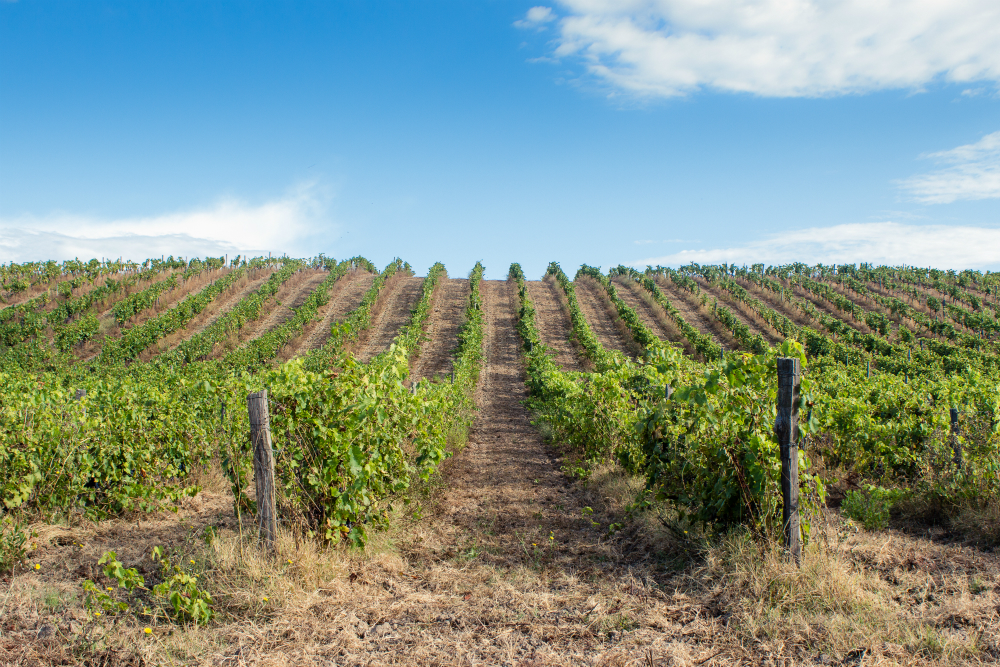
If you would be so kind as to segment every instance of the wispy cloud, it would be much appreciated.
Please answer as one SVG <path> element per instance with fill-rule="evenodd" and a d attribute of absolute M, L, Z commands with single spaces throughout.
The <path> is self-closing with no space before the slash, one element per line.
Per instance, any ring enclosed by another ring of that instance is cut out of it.
<path fill-rule="evenodd" d="M 1000 228 L 930 225 L 910 225 L 890 222 L 835 225 L 830 227 L 795 230 L 738 246 L 686 250 L 658 257 L 651 257 L 630 262 L 631 266 L 661 265 L 676 266 L 692 262 L 704 264 L 727 263 L 757 263 L 780 264 L 798 261 L 815 264 L 871 262 L 890 265 L 908 264 L 941 268 L 1000 268 Z"/>
<path fill-rule="evenodd" d="M 535 6 L 528 10 L 524 19 L 513 22 L 515 26 L 524 29 L 539 29 L 544 28 L 544 25 L 556 19 L 556 16 L 550 7 L 540 6 Z"/>
<path fill-rule="evenodd" d="M 324 218 L 328 198 L 317 184 L 304 184 L 295 187 L 283 197 L 256 205 L 234 198 L 224 198 L 209 207 L 142 217 L 109 219 L 65 213 L 0 219 L 0 261 L 16 261 L 102 257 L 120 257 L 136 260 L 158 255 L 209 256 L 244 254 L 288 253 L 295 255 L 315 254 L 316 250 L 308 242 L 310 238 L 326 235 L 332 227 Z"/>
<path fill-rule="evenodd" d="M 1000 198 L 1000 131 L 985 136 L 978 142 L 922 156 L 950 166 L 930 173 L 899 181 L 899 186 L 915 200 L 927 204 L 951 203 L 957 200 L 971 200 Z"/>
<path fill-rule="evenodd" d="M 1000 4 L 993 0 L 957 0 L 915 3 L 910 0 L 841 0 L 833 3 L 825 0 L 561 0 L 555 56 L 582 60 L 591 75 L 618 90 L 640 96 L 671 97 L 706 89 L 780 97 L 811 97 L 861 93 L 883 89 L 919 89 L 935 81 L 964 82 L 1000 82 Z M 522 22 L 525 27 L 542 25 L 532 18 L 534 7 Z M 556 16 L 545 13 L 546 22 Z"/>

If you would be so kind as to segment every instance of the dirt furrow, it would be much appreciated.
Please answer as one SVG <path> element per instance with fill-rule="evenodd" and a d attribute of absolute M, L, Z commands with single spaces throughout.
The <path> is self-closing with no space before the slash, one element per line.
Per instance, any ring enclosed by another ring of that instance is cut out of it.
<path fill-rule="evenodd" d="M 552 279 L 542 281 L 526 281 L 527 292 L 536 310 L 536 323 L 542 343 L 556 352 L 554 360 L 564 371 L 585 371 L 585 365 L 571 339 L 572 324 L 563 302 L 560 288 Z"/>
<path fill-rule="evenodd" d="M 355 355 L 359 361 L 366 363 L 382 351 L 386 350 L 404 325 L 409 321 L 412 310 L 420 300 L 423 278 L 412 276 L 402 276 L 390 287 L 391 293 L 386 295 L 373 316 L 371 325 L 354 348 L 360 351 Z"/>
<path fill-rule="evenodd" d="M 872 333 L 871 329 L 862 321 L 854 319 L 851 315 L 839 309 L 832 303 L 823 298 L 808 291 L 797 285 L 793 285 L 793 294 L 797 297 L 808 301 L 814 305 L 818 310 L 823 312 L 832 317 L 841 321 L 848 326 L 862 333 Z"/>
<path fill-rule="evenodd" d="M 735 349 L 737 345 L 730 332 L 719 322 L 709 315 L 699 312 L 698 307 L 694 302 L 697 297 L 677 286 L 668 278 L 656 278 L 657 284 L 670 303 L 680 312 L 682 318 L 701 333 L 709 336 L 717 343 L 731 349 Z"/>
<path fill-rule="evenodd" d="M 258 272 L 256 279 L 247 282 L 237 289 L 231 288 L 225 293 L 221 294 L 200 313 L 191 320 L 185 328 L 168 336 L 146 350 L 140 357 L 140 361 L 146 361 L 156 355 L 171 350 L 182 342 L 191 338 L 202 332 L 231 310 L 242 299 L 260 287 L 270 276 L 273 270 Z"/>
<path fill-rule="evenodd" d="M 736 282 L 746 289 L 754 297 L 777 312 L 783 315 L 797 325 L 811 328 L 822 333 L 826 332 L 821 324 L 807 315 L 792 303 L 782 300 L 780 296 L 768 290 L 764 289 L 749 281 L 736 278 Z"/>
<path fill-rule="evenodd" d="M 450 374 L 454 360 L 453 353 L 458 344 L 458 335 L 465 318 L 464 314 L 470 290 L 469 281 L 461 279 L 445 279 L 440 282 L 433 298 L 433 306 L 425 332 L 428 338 L 420 348 L 419 355 L 411 364 L 411 379 L 417 379 Z"/>
<path fill-rule="evenodd" d="M 634 281 L 628 278 L 616 278 L 615 283 L 619 295 L 623 301 L 636 312 L 645 325 L 651 329 L 661 340 L 682 346 L 689 355 L 696 354 L 694 349 L 662 308 L 656 304 L 652 304 L 643 297 L 645 290 Z"/>
<path fill-rule="evenodd" d="M 260 316 L 254 321 L 249 322 L 222 345 L 217 345 L 213 351 L 212 358 L 220 358 L 233 349 L 265 334 L 294 316 L 294 309 L 299 307 L 323 280 L 327 278 L 328 272 L 318 269 L 306 269 L 295 275 L 283 284 L 275 295 L 264 304 Z"/>
<path fill-rule="evenodd" d="M 351 584 L 317 597 L 311 616 L 347 633 L 348 641 L 336 640 L 337 665 L 615 665 L 638 664 L 638 659 L 669 660 L 671 656 L 710 657 L 708 649 L 721 623 L 700 614 L 705 602 L 692 598 L 674 599 L 659 592 L 667 589 L 668 577 L 643 548 L 628 553 L 583 515 L 597 500 L 582 484 L 576 486 L 561 471 L 558 456 L 545 445 L 522 402 L 527 398 L 517 327 L 517 293 L 512 282 L 483 281 L 482 290 L 486 329 L 480 411 L 466 446 L 443 466 L 443 489 L 433 500 L 432 513 L 397 541 L 399 560 L 355 571 Z M 298 629 L 304 638 L 317 635 L 312 620 Z M 630 621 L 624 632 L 613 620 L 626 612 Z M 324 651 L 318 645 L 308 653 Z"/>
<path fill-rule="evenodd" d="M 716 299 L 730 310 L 736 318 L 748 327 L 752 333 L 760 334 L 767 343 L 771 345 L 779 344 L 784 341 L 784 337 L 765 322 L 759 320 L 749 307 L 733 298 L 725 291 L 701 278 L 695 278 L 702 290 Z"/>
<path fill-rule="evenodd" d="M 282 351 L 280 358 L 285 361 L 323 346 L 329 337 L 333 323 L 341 320 L 350 312 L 359 306 L 364 296 L 374 281 L 376 275 L 359 269 L 355 269 L 350 271 L 335 283 L 329 294 L 329 300 L 317 311 L 317 319 L 305 327 L 302 334 Z"/>
<path fill-rule="evenodd" d="M 580 309 L 593 332 L 604 347 L 610 350 L 616 350 L 630 356 L 635 356 L 638 351 L 636 343 L 623 329 L 617 322 L 617 313 L 613 313 L 609 310 L 611 306 L 601 285 L 587 276 L 581 276 L 574 282 L 576 294 Z"/>

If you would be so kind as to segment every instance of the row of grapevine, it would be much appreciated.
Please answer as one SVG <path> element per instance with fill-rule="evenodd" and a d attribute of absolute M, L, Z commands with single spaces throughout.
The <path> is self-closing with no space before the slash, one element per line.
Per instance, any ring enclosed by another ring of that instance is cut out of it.
<path fill-rule="evenodd" d="M 421 298 L 407 323 L 389 348 L 364 365 L 347 358 L 338 359 L 336 372 L 309 370 L 300 358 L 260 375 L 255 381 L 268 387 L 272 405 L 272 430 L 275 440 L 279 511 L 287 522 L 302 525 L 312 534 L 326 540 L 346 539 L 358 545 L 365 541 L 369 528 L 385 522 L 387 502 L 407 488 L 414 476 L 428 477 L 448 454 L 449 436 L 455 428 L 467 427 L 471 423 L 472 397 L 481 364 L 483 323 L 477 304 L 483 266 L 477 265 L 470 280 L 472 292 L 456 358 L 455 383 L 422 382 L 418 391 L 410 391 L 403 383 L 409 371 L 409 359 L 421 342 L 434 291 L 445 273 L 443 265 L 435 264 L 424 280 Z M 243 439 L 229 460 L 242 463 L 228 466 L 239 506 L 254 506 L 245 492 L 249 474 L 249 442 Z M 389 266 L 402 269 L 401 263 Z"/>
<path fill-rule="evenodd" d="M 668 501 L 692 519 L 714 523 L 744 521 L 772 525 L 780 513 L 777 479 L 780 465 L 772 433 L 776 356 L 798 356 L 805 365 L 804 347 L 791 340 L 762 354 L 741 353 L 721 363 L 698 366 L 671 347 L 650 340 L 644 364 L 627 363 L 600 373 L 561 373 L 548 360 L 546 350 L 537 348 L 534 312 L 519 267 L 514 265 L 510 277 L 519 283 L 521 303 L 519 329 L 525 341 L 532 409 L 552 426 L 558 438 L 592 460 L 613 457 L 648 477 L 647 493 L 640 505 Z M 998 492 L 1000 387 L 973 375 L 909 378 L 883 373 L 868 377 L 856 367 L 837 363 L 820 363 L 806 369 L 802 398 L 807 447 L 831 466 L 858 473 L 878 483 L 902 487 L 900 493 L 930 498 L 941 504 L 962 502 L 964 498 L 995 496 Z M 802 490 L 807 503 L 820 503 L 824 490 L 804 454 L 800 459 Z M 609 291 L 622 320 L 629 324 L 637 341 L 648 340 L 638 318 Z M 963 435 L 950 435 L 949 408 L 960 409 Z M 664 385 L 676 387 L 669 401 L 662 398 Z M 585 266 L 580 273 L 596 278 L 595 270 Z M 629 274 L 621 266 L 614 274 Z"/>
<path fill-rule="evenodd" d="M 714 359 L 719 357 L 721 348 L 710 336 L 703 334 L 685 320 L 679 310 L 670 302 L 650 275 L 640 273 L 634 269 L 620 265 L 611 271 L 609 275 L 626 277 L 635 281 L 649 293 L 657 304 L 665 311 L 680 329 L 682 333 L 696 351 L 705 359 Z"/>
<path fill-rule="evenodd" d="M 228 334 L 237 332 L 249 323 L 258 319 L 261 315 L 265 305 L 293 275 L 302 269 L 304 263 L 299 260 L 289 260 L 282 267 L 270 275 L 263 285 L 241 299 L 231 308 L 202 331 L 179 344 L 167 354 L 161 355 L 162 362 L 167 363 L 176 362 L 189 363 L 197 359 L 207 358 L 212 352 L 215 345 L 225 339 Z"/>
<path fill-rule="evenodd" d="M 247 368 L 258 368 L 276 357 L 280 350 L 291 340 L 302 332 L 304 326 L 315 318 L 318 309 L 328 301 L 330 289 L 351 270 L 361 268 L 373 273 L 377 270 L 369 261 L 361 257 L 357 257 L 341 262 L 333 267 L 326 279 L 314 290 L 288 321 L 237 348 L 226 355 L 223 364 L 230 367 Z"/>
<path fill-rule="evenodd" d="M 265 268 L 273 261 L 283 265 L 288 263 L 288 259 L 272 260 L 265 258 L 257 258 L 235 269 L 198 292 L 187 297 L 170 310 L 139 325 L 126 330 L 120 338 L 105 341 L 99 357 L 99 362 L 106 365 L 134 360 L 141 352 L 160 339 L 182 328 L 217 297 L 251 270 Z"/>

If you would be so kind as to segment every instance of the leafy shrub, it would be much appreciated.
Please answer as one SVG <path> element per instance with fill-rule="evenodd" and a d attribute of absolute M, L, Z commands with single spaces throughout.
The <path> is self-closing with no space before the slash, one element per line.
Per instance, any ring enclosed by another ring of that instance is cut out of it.
<path fill-rule="evenodd" d="M 27 545 L 28 535 L 19 521 L 5 515 L 0 521 L 0 572 L 10 571 L 18 564 L 24 561 L 28 549 Z"/>
<path fill-rule="evenodd" d="M 878 530 L 887 528 L 892 507 L 906 495 L 906 491 L 898 489 L 888 489 L 872 485 L 865 485 L 864 490 L 853 490 L 848 492 L 842 504 L 842 510 L 850 518 L 861 523 L 868 530 Z"/>

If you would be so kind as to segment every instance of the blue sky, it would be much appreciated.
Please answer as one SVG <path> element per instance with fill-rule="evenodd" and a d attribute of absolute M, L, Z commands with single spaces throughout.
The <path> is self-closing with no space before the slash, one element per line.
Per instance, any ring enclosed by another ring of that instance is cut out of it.
<path fill-rule="evenodd" d="M 459 276 L 483 259 L 489 277 L 502 277 L 512 260 L 537 276 L 553 258 L 570 270 L 582 262 L 609 267 L 619 263 L 863 261 L 1000 269 L 1000 11 L 995 0 L 928 3 L 791 0 L 574 0 L 553 4 L 491 1 L 359 2 L 85 2 L 20 0 L 0 3 L 0 261 L 99 256 L 202 255 L 251 251 L 343 257 L 361 254 L 381 265 L 400 255 L 422 272 L 437 259 Z"/>

